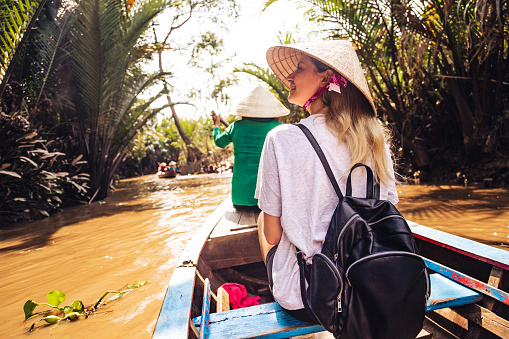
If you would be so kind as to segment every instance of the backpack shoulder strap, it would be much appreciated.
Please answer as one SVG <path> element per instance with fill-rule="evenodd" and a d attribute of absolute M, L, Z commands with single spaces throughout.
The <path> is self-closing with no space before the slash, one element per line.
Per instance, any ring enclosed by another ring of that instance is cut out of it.
<path fill-rule="evenodd" d="M 321 148 L 316 140 L 308 128 L 302 124 L 296 123 L 294 125 L 300 128 L 308 139 L 316 152 L 329 178 L 334 189 L 340 200 L 343 199 L 343 196 L 340 189 L 335 177 L 331 169 Z"/>

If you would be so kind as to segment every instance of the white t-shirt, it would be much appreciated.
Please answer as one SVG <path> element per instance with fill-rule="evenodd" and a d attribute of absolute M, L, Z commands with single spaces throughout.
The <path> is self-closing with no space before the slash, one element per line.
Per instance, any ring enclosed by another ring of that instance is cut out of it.
<path fill-rule="evenodd" d="M 274 257 L 272 272 L 274 297 L 284 309 L 294 310 L 303 308 L 300 289 L 300 278 L 295 246 L 302 249 L 309 263 L 313 255 L 320 252 L 333 213 L 339 200 L 319 159 L 304 133 L 296 126 L 285 124 L 274 128 L 267 136 L 261 156 L 255 197 L 259 200 L 258 204 L 261 210 L 273 216 L 280 217 L 283 231 L 281 239 Z M 322 116 L 313 115 L 299 122 L 310 130 L 321 147 L 337 180 L 341 177 L 338 185 L 344 195 L 346 191 L 347 171 L 350 165 L 350 153 L 345 144 L 340 144 L 335 136 L 328 129 Z M 364 197 L 366 190 L 366 175 L 364 170 L 358 169 L 353 172 L 352 179 L 353 196 Z M 380 198 L 396 204 L 398 200 L 396 187 L 381 185 Z M 389 166 L 392 170 L 392 162 L 388 146 L 387 149 Z"/>

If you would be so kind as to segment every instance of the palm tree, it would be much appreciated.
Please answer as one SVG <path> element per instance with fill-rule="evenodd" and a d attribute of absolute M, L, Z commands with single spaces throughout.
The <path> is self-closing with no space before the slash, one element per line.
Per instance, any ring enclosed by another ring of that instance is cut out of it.
<path fill-rule="evenodd" d="M 171 3 L 161 0 L 150 0 L 139 3 L 130 11 L 126 11 L 118 0 L 83 0 L 78 7 L 78 19 L 75 25 L 75 36 L 73 41 L 74 53 L 74 69 L 81 101 L 77 108 L 78 120 L 84 146 L 84 154 L 88 162 L 92 191 L 95 197 L 101 199 L 107 196 L 108 189 L 116 169 L 125 155 L 127 146 L 140 128 L 166 106 L 150 110 L 150 104 L 163 94 L 162 90 L 146 102 L 141 102 L 136 98 L 144 89 L 169 74 L 161 72 L 148 76 L 142 74 L 136 66 L 137 59 L 133 54 L 140 36 L 146 31 L 153 19 Z"/>
<path fill-rule="evenodd" d="M 52 100 L 55 110 L 62 114 L 62 107 L 55 105 L 58 101 L 57 96 L 67 87 L 72 86 L 68 81 L 64 81 L 60 75 L 64 73 L 71 67 L 72 41 L 72 28 L 76 18 L 76 4 L 60 0 L 48 0 L 38 20 L 35 28 L 27 44 L 22 64 L 13 74 L 25 84 L 26 92 L 32 106 L 37 107 L 41 100 L 48 98 Z"/>
<path fill-rule="evenodd" d="M 27 0 L 23 1 L 3 0 L 0 4 L 0 94 L 0 98 L 9 79 L 11 73 L 28 39 L 29 34 L 45 4 L 46 0 Z"/>

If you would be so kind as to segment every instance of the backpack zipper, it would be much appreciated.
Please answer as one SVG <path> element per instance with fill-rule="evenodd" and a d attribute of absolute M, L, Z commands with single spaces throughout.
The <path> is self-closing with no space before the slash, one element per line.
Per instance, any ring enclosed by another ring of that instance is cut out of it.
<path fill-rule="evenodd" d="M 353 223 L 354 219 L 358 219 L 360 216 L 357 214 L 355 214 L 350 217 L 350 218 L 345 224 L 345 225 L 338 236 L 337 245 L 337 249 L 339 249 L 340 243 L 340 241 L 346 229 Z M 334 259 L 337 260 L 338 254 L 337 252 L 334 256 Z"/>
<path fill-rule="evenodd" d="M 426 267 L 426 265 L 424 271 L 425 271 L 426 285 L 425 305 L 426 308 L 430 295 L 430 280 L 429 273 Z"/>
<path fill-rule="evenodd" d="M 360 216 L 357 214 L 353 214 L 350 218 L 345 224 L 345 225 L 338 236 L 337 244 L 337 248 L 339 249 L 339 245 L 341 238 L 343 235 L 345 231 L 354 221 L 354 220 L 359 218 Z M 342 306 L 341 301 L 343 289 L 343 285 L 344 283 L 341 278 L 341 276 L 339 276 L 340 285 L 340 291 L 337 297 L 337 313 L 341 313 L 342 311 Z M 337 262 L 338 254 L 337 251 L 334 255 L 334 260 L 335 266 L 337 266 Z"/>
<path fill-rule="evenodd" d="M 341 299 L 342 294 L 343 290 L 343 281 L 339 272 L 334 271 L 336 277 L 339 282 L 340 286 L 340 290 L 338 295 L 337 296 L 337 311 L 338 313 L 342 312 Z M 319 256 L 328 263 L 328 264 L 337 269 L 335 263 L 330 260 L 327 256 L 321 253 L 319 253 L 315 255 Z"/>
<path fill-rule="evenodd" d="M 392 255 L 400 255 L 404 254 L 404 255 L 416 257 L 422 260 L 421 256 L 414 253 L 401 251 L 385 251 L 387 252 L 382 252 L 369 255 L 362 258 L 356 261 L 348 267 L 347 272 L 346 270 L 345 276 L 349 285 L 352 286 L 348 276 L 349 276 L 350 269 L 355 266 L 376 257 L 380 257 Z"/>
<path fill-rule="evenodd" d="M 382 218 L 378 220 L 368 223 L 369 226 L 376 224 L 387 219 L 395 217 L 398 218 L 405 220 L 404 219 L 401 215 L 395 214 L 392 215 L 389 215 Z"/>

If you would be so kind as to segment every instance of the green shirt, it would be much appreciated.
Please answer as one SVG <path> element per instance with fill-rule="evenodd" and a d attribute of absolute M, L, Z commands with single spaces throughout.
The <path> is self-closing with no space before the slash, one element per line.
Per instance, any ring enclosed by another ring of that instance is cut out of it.
<path fill-rule="evenodd" d="M 262 150 L 265 139 L 268 132 L 281 123 L 271 118 L 245 118 L 232 123 L 222 134 L 220 129 L 216 127 L 213 132 L 215 144 L 219 147 L 224 148 L 232 141 L 234 145 L 234 164 L 232 182 L 232 202 L 237 205 L 252 206 L 257 205 L 258 201 L 254 198 L 254 194 L 256 186 L 259 163 Z"/>

